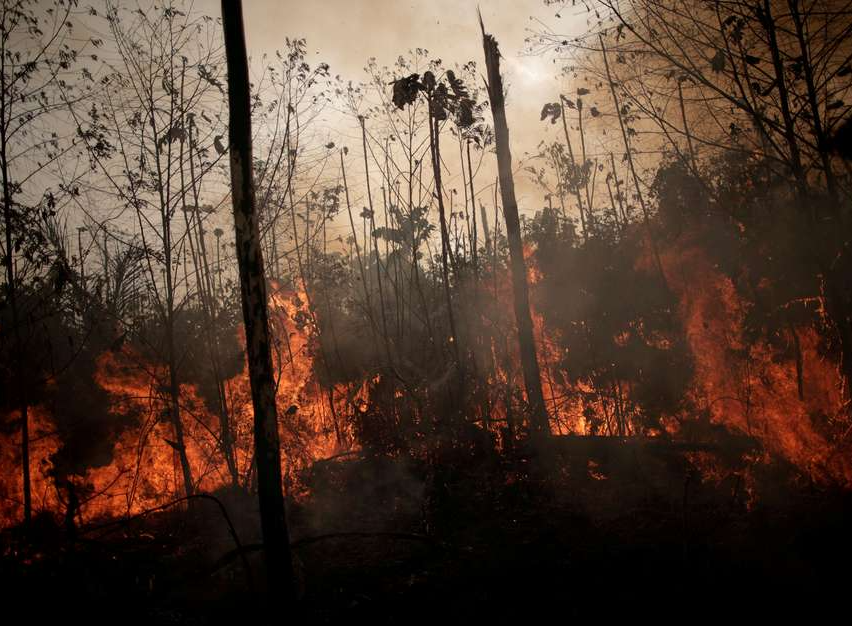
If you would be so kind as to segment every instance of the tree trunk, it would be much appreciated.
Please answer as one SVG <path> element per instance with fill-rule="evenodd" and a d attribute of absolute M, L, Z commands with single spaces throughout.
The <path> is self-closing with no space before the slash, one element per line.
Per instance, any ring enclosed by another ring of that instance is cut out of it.
<path fill-rule="evenodd" d="M 808 188 L 804 169 L 802 165 L 793 117 L 790 107 L 790 101 L 785 78 L 785 70 L 778 45 L 776 27 L 769 0 L 763 0 L 763 7 L 757 9 L 759 21 L 766 31 L 773 64 L 780 106 L 784 123 L 784 134 L 788 145 L 791 169 L 796 182 L 798 191 L 802 198 L 806 195 Z"/>
<path fill-rule="evenodd" d="M 460 355 L 458 347 L 458 336 L 456 330 L 449 280 L 449 266 L 448 259 L 452 262 L 452 257 L 450 251 L 449 233 L 443 199 L 439 136 L 440 130 L 438 121 L 432 114 L 432 107 L 430 101 L 430 147 L 435 185 L 435 189 L 439 210 L 441 245 L 441 266 L 444 291 L 445 295 L 452 350 L 456 363 L 460 364 Z M 458 275 L 457 267 L 453 264 L 454 275 Z"/>
<path fill-rule="evenodd" d="M 251 117 L 248 71 L 241 0 L 221 0 L 228 75 L 230 165 L 237 254 L 250 381 L 254 414 L 254 438 L 261 522 L 267 577 L 268 609 L 280 612 L 295 595 L 293 572 L 281 479 L 281 460 L 268 322 L 267 296 L 252 173 Z"/>
<path fill-rule="evenodd" d="M 20 325 L 15 278 L 14 251 L 12 237 L 12 195 L 8 169 L 6 135 L 6 118 L 5 77 L 3 88 L 0 115 L 2 126 L 0 130 L 0 164 L 2 171 L 3 212 L 5 232 L 5 267 L 7 296 L 12 315 L 13 334 L 15 342 L 14 384 L 17 390 L 21 424 L 21 450 L 23 503 L 24 507 L 24 523 L 28 527 L 31 521 L 32 512 L 29 444 L 28 403 L 23 372 L 23 347 L 20 330 Z"/>
<path fill-rule="evenodd" d="M 598 34 L 607 80 L 613 100 L 616 116 L 618 120 L 627 159 L 634 185 L 635 191 L 641 206 L 644 222 L 655 262 L 660 278 L 668 290 L 668 285 L 663 268 L 655 236 L 651 226 L 650 214 L 643 195 L 640 189 L 639 182 L 623 117 L 619 103 L 615 84 L 612 77 L 608 60 L 606 47 L 603 38 L 603 34 Z"/>
<path fill-rule="evenodd" d="M 564 100 L 560 95 L 560 114 L 570 161 L 572 169 L 576 170 L 576 164 L 566 120 Z M 588 227 L 585 213 L 578 185 L 573 185 L 578 206 L 584 242 L 588 240 Z M 575 175 L 575 171 L 571 171 L 571 176 Z"/>
<path fill-rule="evenodd" d="M 801 54 L 802 65 L 808 96 L 808 101 L 812 118 L 813 132 L 816 139 L 817 147 L 825 177 L 828 190 L 832 200 L 837 201 L 837 183 L 831 165 L 831 158 L 828 147 L 826 134 L 818 102 L 818 93 L 815 83 L 814 71 L 810 51 L 810 45 L 805 30 L 805 26 L 799 8 L 799 0 L 787 0 L 791 16 L 795 25 L 796 36 Z"/>
<path fill-rule="evenodd" d="M 519 218 L 512 174 L 507 121 L 505 116 L 503 86 L 499 68 L 499 51 L 497 42 L 492 35 L 486 35 L 483 26 L 482 31 L 488 83 L 489 99 L 494 120 L 495 136 L 500 184 L 510 257 L 514 305 L 520 348 L 521 363 L 530 411 L 532 428 L 540 434 L 549 433 L 549 420 L 545 407 L 541 384 L 539 365 L 537 360 L 530 309 L 526 269 L 524 261 Z"/>
<path fill-rule="evenodd" d="M 478 253 L 477 249 L 478 245 L 476 203 L 473 178 L 474 174 L 472 168 L 470 152 L 470 140 L 466 140 L 466 150 L 468 173 L 468 181 L 470 189 L 470 209 L 472 221 L 471 242 L 471 256 L 473 267 L 475 283 L 478 285 Z"/>

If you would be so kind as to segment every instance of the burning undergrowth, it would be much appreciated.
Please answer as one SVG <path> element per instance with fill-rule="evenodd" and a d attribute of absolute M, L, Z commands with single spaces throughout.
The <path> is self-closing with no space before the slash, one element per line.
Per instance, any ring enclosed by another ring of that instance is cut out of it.
<path fill-rule="evenodd" d="M 811 317 L 792 318 L 768 340 L 749 326 L 770 283 L 761 280 L 748 299 L 742 292 L 743 277 L 726 273 L 701 244 L 706 235 L 698 230 L 669 239 L 659 251 L 663 276 L 656 269 L 646 238 L 638 228 L 623 238 L 615 251 L 603 240 L 579 246 L 532 237 L 526 252 L 533 297 L 533 319 L 546 402 L 554 436 L 627 443 L 636 438 L 671 446 L 706 480 L 747 479 L 751 467 L 781 460 L 807 479 L 826 485 L 849 486 L 852 474 L 841 426 L 846 425 L 838 365 L 818 325 L 821 313 L 818 297 L 798 303 Z M 442 370 L 399 357 L 393 370 L 364 362 L 341 373 L 328 367 L 329 351 L 346 363 L 348 350 L 360 350 L 359 342 L 332 344 L 319 338 L 317 320 L 338 324 L 337 333 L 347 333 L 346 320 L 330 320 L 303 290 L 276 288 L 270 299 L 285 484 L 291 497 L 311 493 L 305 471 L 324 458 L 344 459 L 362 448 L 369 454 L 409 455 L 426 460 L 434 450 L 477 439 L 508 452 L 527 421 L 516 346 L 509 339 L 513 328 L 505 273 L 469 285 L 476 310 L 459 309 L 466 323 L 459 340 L 467 352 L 466 365 Z M 170 419 L 167 369 L 127 342 L 119 342 L 92 357 L 91 383 L 78 391 L 82 404 L 45 402 L 31 408 L 33 491 L 37 509 L 84 522 L 135 514 L 179 498 L 183 492 L 179 448 Z M 179 393 L 185 451 L 193 481 L 192 492 L 213 492 L 231 486 L 252 490 L 255 480 L 252 454 L 251 399 L 245 363 L 239 366 L 240 334 L 237 326 L 233 374 L 223 381 L 224 403 L 218 407 L 205 383 L 180 383 Z M 5 471 L 3 520 L 9 525 L 19 517 L 17 472 Z M 608 479 L 607 463 L 591 453 L 578 471 L 592 480 Z M 4 468 L 20 465 L 14 433 L 4 435 Z M 230 469 L 221 433 L 223 412 L 228 417 Z M 72 428 L 86 414 L 90 431 Z M 405 340 L 387 345 L 398 356 Z M 455 422 L 451 437 L 441 430 Z M 441 411 L 457 420 L 436 419 Z M 459 407 L 458 393 L 469 399 Z"/>
<path fill-rule="evenodd" d="M 30 408 L 34 500 L 38 511 L 76 518 L 77 523 L 133 515 L 182 497 L 184 489 L 178 445 L 169 415 L 170 404 L 167 367 L 145 354 L 145 345 L 136 348 L 121 340 L 93 357 L 90 379 L 73 389 L 74 401 L 63 395 L 53 399 L 49 392 L 56 382 L 48 385 L 48 401 Z M 298 474 L 313 461 L 333 455 L 347 444 L 347 425 L 335 423 L 314 373 L 311 323 L 306 312 L 305 298 L 295 291 L 279 290 L 271 296 L 271 323 L 276 334 L 277 402 L 280 416 L 285 480 L 292 495 L 299 494 Z M 185 451 L 193 476 L 192 492 L 213 492 L 231 485 L 250 490 L 256 479 L 253 460 L 251 394 L 241 344 L 244 340 L 238 328 L 234 360 L 244 362 L 235 375 L 223 381 L 236 473 L 231 473 L 225 459 L 219 417 L 210 392 L 203 383 L 181 383 L 179 393 Z M 13 427 L 3 440 L 4 466 L 2 519 L 10 525 L 20 516 L 20 473 L 11 470 L 21 463 Z M 358 389 L 335 399 L 339 412 L 364 402 Z"/>

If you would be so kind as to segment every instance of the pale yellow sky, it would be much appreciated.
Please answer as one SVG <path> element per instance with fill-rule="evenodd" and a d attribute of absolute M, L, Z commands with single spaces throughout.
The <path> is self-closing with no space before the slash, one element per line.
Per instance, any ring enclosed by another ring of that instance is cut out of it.
<path fill-rule="evenodd" d="M 584 26 L 583 18 L 563 13 L 561 20 L 555 17 L 559 7 L 546 6 L 543 0 L 432 0 L 405 1 L 393 0 L 326 0 L 319 2 L 300 0 L 243 0 L 248 52 L 254 59 L 282 48 L 285 37 L 306 38 L 308 47 L 308 60 L 312 65 L 322 61 L 330 65 L 332 74 L 357 83 L 367 77 L 362 70 L 370 57 L 375 57 L 379 65 L 392 65 L 398 56 L 418 47 L 428 49 L 432 58 L 441 58 L 447 67 L 473 60 L 482 68 L 484 64 L 477 6 L 481 11 L 487 31 L 495 35 L 502 48 L 504 81 L 508 87 L 507 110 L 515 166 L 526 152 L 534 152 L 541 139 L 552 139 L 559 130 L 539 121 L 541 108 L 545 102 L 553 101 L 569 87 L 560 75 L 559 66 L 552 58 L 523 55 L 530 28 L 540 28 L 535 18 L 568 34 L 580 34 Z M 516 182 L 522 211 L 527 212 L 541 207 L 543 194 L 526 180 L 527 176 L 519 176 Z M 215 0 L 196 0 L 196 8 L 214 16 L 219 13 L 219 2 Z M 334 127 L 338 121 L 327 117 L 325 122 Z"/>
<path fill-rule="evenodd" d="M 304 38 L 307 42 L 307 60 L 313 67 L 322 61 L 329 64 L 331 74 L 356 84 L 368 80 L 364 68 L 373 56 L 379 66 L 392 66 L 398 57 L 417 47 L 429 50 L 429 59 L 442 58 L 445 67 L 455 67 L 473 59 L 484 72 L 482 42 L 476 8 L 480 8 L 486 29 L 497 38 L 501 46 L 504 81 L 508 91 L 507 112 L 518 202 L 522 214 L 531 215 L 545 205 L 545 192 L 534 184 L 527 173 L 518 171 L 526 155 L 537 152 L 540 141 L 562 140 L 562 127 L 539 121 L 543 104 L 557 100 L 559 93 L 568 93 L 574 88 L 561 74 L 561 64 L 550 57 L 524 55 L 526 37 L 546 24 L 567 36 L 580 35 L 585 29 L 585 14 L 563 9 L 561 19 L 555 16 L 560 6 L 546 6 L 543 0 L 347 0 L 243 0 L 247 45 L 256 69 L 260 69 L 260 57 L 285 49 L 285 38 Z M 366 204 L 363 171 L 358 163 L 360 152 L 360 136 L 354 116 L 341 114 L 338 107 L 329 106 L 316 122 L 321 128 L 318 134 L 323 143 L 329 140 L 351 148 L 349 180 L 355 207 Z M 484 161 L 476 179 L 475 190 L 486 206 L 493 207 L 495 160 L 491 154 Z M 187 0 L 183 9 L 212 16 L 220 16 L 220 0 Z M 444 179 L 446 193 L 457 188 L 461 200 L 462 188 L 453 161 Z M 95 219 L 121 220 L 124 207 L 110 207 L 96 213 Z M 213 183 L 208 200 L 214 203 L 224 195 Z M 337 176 L 337 166 L 331 158 L 327 176 Z M 136 0 L 127 0 L 127 7 L 136 6 Z M 340 230 L 345 234 L 348 227 L 341 221 Z"/>

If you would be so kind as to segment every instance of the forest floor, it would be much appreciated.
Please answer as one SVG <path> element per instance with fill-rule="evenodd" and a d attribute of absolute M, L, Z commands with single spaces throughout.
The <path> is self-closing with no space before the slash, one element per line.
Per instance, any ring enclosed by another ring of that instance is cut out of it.
<path fill-rule="evenodd" d="M 788 467 L 760 465 L 745 471 L 711 471 L 705 457 L 700 472 L 683 452 L 638 449 L 617 441 L 580 451 L 569 447 L 543 460 L 516 454 L 512 460 L 478 452 L 454 452 L 435 473 L 424 462 L 398 458 L 353 456 L 317 464 L 305 478 L 311 493 L 288 506 L 300 597 L 297 607 L 282 606 L 282 623 L 541 623 L 576 619 L 651 618 L 664 621 L 796 617 L 812 621 L 848 608 L 852 546 L 852 496 L 843 490 L 812 485 Z M 203 500 L 128 521 L 80 529 L 74 542 L 49 518 L 38 518 L 26 541 L 18 528 L 1 535 L 0 583 L 7 617 L 20 610 L 29 623 L 206 624 L 261 623 L 258 589 L 262 571 L 254 498 L 237 493 L 219 493 L 243 547 L 243 560 L 215 501 Z"/>

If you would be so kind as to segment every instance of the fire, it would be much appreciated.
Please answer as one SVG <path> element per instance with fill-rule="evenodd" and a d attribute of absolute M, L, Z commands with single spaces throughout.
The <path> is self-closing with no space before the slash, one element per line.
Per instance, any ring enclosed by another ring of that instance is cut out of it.
<path fill-rule="evenodd" d="M 62 506 L 52 473 L 51 456 L 61 447 L 61 441 L 47 412 L 42 406 L 29 407 L 28 414 L 30 438 L 30 463 L 32 498 L 34 508 L 45 510 L 60 511 Z M 0 433 L 0 467 L 5 468 L 0 479 L 0 528 L 16 523 L 21 519 L 23 510 L 22 499 L 23 482 L 20 453 L 21 449 L 20 430 L 16 428 L 13 434 Z M 18 418 L 19 414 L 15 412 L 14 417 Z"/>
<path fill-rule="evenodd" d="M 611 416 L 613 411 L 610 401 L 595 390 L 591 381 L 571 378 L 566 366 L 570 368 L 570 354 L 562 347 L 564 343 L 558 332 L 547 325 L 544 314 L 536 305 L 536 292 L 543 278 L 543 274 L 536 261 L 535 248 L 529 244 L 525 244 L 524 253 L 530 296 L 531 316 L 545 404 L 550 418 L 551 432 L 556 435 L 591 435 L 591 426 L 587 414 L 591 411 L 598 415 Z M 517 415 L 520 408 L 512 406 L 512 399 L 500 391 L 508 388 L 520 390 L 521 400 L 525 401 L 524 385 L 520 367 L 520 357 L 514 332 L 514 316 L 508 321 L 513 327 L 507 346 L 498 345 L 497 339 L 492 336 L 491 357 L 496 366 L 495 371 L 486 383 L 492 409 L 492 420 L 506 420 L 507 410 Z M 504 269 L 501 279 L 495 282 L 491 296 L 501 309 L 512 311 L 511 283 Z"/>
<path fill-rule="evenodd" d="M 98 357 L 95 382 L 108 393 L 110 413 L 117 418 L 133 417 L 133 425 L 121 431 L 114 443 L 109 464 L 88 468 L 84 474 L 69 479 L 80 502 L 76 515 L 85 520 L 131 515 L 175 500 L 183 496 L 183 477 L 169 413 L 166 365 L 148 362 L 126 344 L 116 351 L 106 351 Z M 274 338 L 273 363 L 277 371 L 277 401 L 283 457 L 281 469 L 291 493 L 298 496 L 298 472 L 313 461 L 352 447 L 351 437 L 345 425 L 333 423 L 328 394 L 322 392 L 316 379 L 313 353 L 315 333 L 304 292 L 278 288 L 270 296 L 270 325 Z M 195 491 L 211 492 L 228 485 L 231 481 L 219 439 L 219 420 L 193 384 L 180 384 L 180 404 L 186 451 L 193 477 Z M 30 407 L 32 490 L 34 509 L 60 516 L 67 513 L 67 496 L 52 473 L 51 457 L 62 447 L 52 417 L 43 407 Z M 253 409 L 246 363 L 240 373 L 225 382 L 228 411 L 231 421 L 240 486 L 249 487 L 254 479 L 252 457 Z M 4 471 L 0 484 L 0 526 L 8 526 L 22 519 L 20 471 Z M 21 468 L 19 430 L 13 435 L 0 435 L 0 462 L 4 468 Z M 353 394 L 342 394 L 334 400 L 337 415 L 366 403 L 367 384 Z"/>
<path fill-rule="evenodd" d="M 830 435 L 827 425 L 842 415 L 843 402 L 836 364 L 821 353 L 821 337 L 814 328 L 799 325 L 788 329 L 796 343 L 799 359 L 777 354 L 769 344 L 748 342 L 743 331 L 749 304 L 739 295 L 732 280 L 713 265 L 701 247 L 685 236 L 660 253 L 668 285 L 678 304 L 677 314 L 694 360 L 694 377 L 688 393 L 691 405 L 714 424 L 761 442 L 764 458 L 781 458 L 819 482 L 852 487 L 852 468 L 847 448 Z M 44 406 L 30 407 L 32 492 L 35 510 L 68 516 L 70 500 L 80 500 L 74 516 L 84 521 L 135 514 L 178 499 L 184 493 L 182 471 L 171 420 L 166 364 L 148 362 L 126 343 L 121 348 L 104 352 L 97 358 L 95 381 L 108 394 L 110 415 L 128 426 L 118 431 L 108 463 L 67 478 L 57 476 L 51 460 L 63 446 L 54 418 Z M 289 289 L 274 285 L 269 304 L 285 487 L 291 496 L 301 496 L 300 472 L 315 461 L 357 448 L 353 423 L 370 418 L 384 388 L 393 404 L 404 404 L 407 394 L 374 372 L 342 389 L 323 389 L 318 378 L 318 331 L 304 288 Z M 590 435 L 593 427 L 588 416 L 594 414 L 607 421 L 615 420 L 613 400 L 596 390 L 592 381 L 570 377 L 571 355 L 535 303 L 543 278 L 531 247 L 525 249 L 532 304 L 532 317 L 545 399 L 554 435 Z M 523 383 L 511 312 L 510 280 L 496 280 L 485 288 L 494 308 L 490 315 L 478 312 L 484 347 L 477 400 L 468 410 L 481 413 L 483 427 L 493 429 L 512 418 L 517 425 L 524 420 Z M 232 485 L 232 480 L 220 438 L 220 417 L 193 383 L 180 384 L 180 404 L 186 451 L 196 491 L 210 492 Z M 246 363 L 239 373 L 224 382 L 227 416 L 231 425 L 237 484 L 249 490 L 254 484 L 252 404 Z M 0 525 L 9 526 L 21 519 L 20 430 L 0 435 L 0 463 L 7 469 L 0 480 Z M 694 416 L 663 415 L 660 420 L 675 439 L 683 423 Z M 712 459 L 697 454 L 694 462 L 710 480 L 716 471 Z M 611 338 L 616 345 L 623 345 L 643 329 L 638 325 Z M 661 350 L 670 348 L 669 337 L 643 336 L 643 340 Z M 637 269 L 655 271 L 647 256 L 637 261 Z M 627 414 L 626 435 L 639 432 Z M 596 467 L 589 467 L 591 477 L 602 478 Z"/>
<path fill-rule="evenodd" d="M 712 264 L 702 247 L 685 236 L 661 253 L 667 283 L 678 303 L 677 317 L 682 325 L 696 366 L 688 397 L 695 408 L 732 433 L 748 436 L 761 443 L 763 457 L 749 460 L 783 459 L 817 482 L 852 487 L 852 469 L 847 446 L 833 441 L 825 426 L 841 418 L 844 407 L 837 364 L 820 352 L 821 335 L 811 326 L 791 327 L 801 357 L 798 369 L 795 359 L 778 354 L 767 342 L 747 343 L 743 329 L 749 304 L 738 294 L 732 280 Z M 535 292 L 542 277 L 530 245 L 524 249 L 532 298 L 532 314 L 543 388 L 554 434 L 590 435 L 586 413 L 592 408 L 597 415 L 608 416 L 611 412 L 610 401 L 597 393 L 589 381 L 569 380 L 570 353 L 563 354 L 559 335 L 547 327 L 543 314 L 535 308 Z M 510 366 L 498 372 L 497 379 L 502 386 L 509 379 L 516 388 L 523 388 L 515 351 Z M 663 415 L 660 420 L 670 435 L 678 439 L 683 416 Z M 664 351 L 672 346 L 668 336 L 642 336 L 645 342 Z M 637 269 L 655 271 L 648 253 L 637 264 Z M 495 297 L 508 306 L 512 297 L 506 289 L 495 292 Z M 714 470 L 709 459 L 698 459 L 710 478 Z M 621 335 L 612 338 L 616 344 L 629 338 Z"/>
<path fill-rule="evenodd" d="M 538 310 L 533 300 L 531 304 L 531 312 L 538 359 L 542 377 L 543 391 L 551 422 L 551 429 L 554 434 L 563 435 L 567 434 L 582 435 L 589 435 L 589 426 L 585 413 L 585 406 L 593 392 L 591 386 L 582 380 L 571 384 L 558 374 L 564 367 L 563 362 L 567 356 L 570 361 L 570 355 L 564 354 L 560 348 L 563 344 L 557 332 L 547 327 L 543 313 Z M 535 290 L 543 275 L 536 261 L 533 248 L 528 244 L 524 248 L 524 254 L 527 271 L 527 278 L 531 291 Z"/>
<path fill-rule="evenodd" d="M 137 425 L 122 432 L 114 446 L 111 463 L 103 467 L 89 470 L 80 482 L 94 495 L 81 507 L 84 518 L 92 518 L 136 513 L 176 498 L 182 493 L 181 472 L 171 424 L 168 418 L 168 401 L 162 381 L 166 380 L 165 368 L 145 365 L 128 347 L 116 352 L 107 352 L 99 357 L 96 381 L 110 395 L 110 411 L 117 415 L 128 414 L 138 415 Z M 180 385 L 180 402 L 186 450 L 198 490 L 210 490 L 221 486 L 225 475 L 219 461 L 215 434 L 216 421 L 193 385 Z"/>
<path fill-rule="evenodd" d="M 695 403 L 709 413 L 711 421 L 759 440 L 770 455 L 775 455 L 791 463 L 815 479 L 845 486 L 852 486 L 852 465 L 845 450 L 829 441 L 827 435 L 820 431 L 819 422 L 835 418 L 841 414 L 843 404 L 837 366 L 819 352 L 820 337 L 812 327 L 797 327 L 789 331 L 797 334 L 801 355 L 803 394 L 799 398 L 796 362 L 778 357 L 765 342 L 747 346 L 743 336 L 743 324 L 748 305 L 738 296 L 732 280 L 715 268 L 699 247 L 683 240 L 661 255 L 668 282 L 679 301 L 680 311 L 696 366 L 693 394 Z"/>

